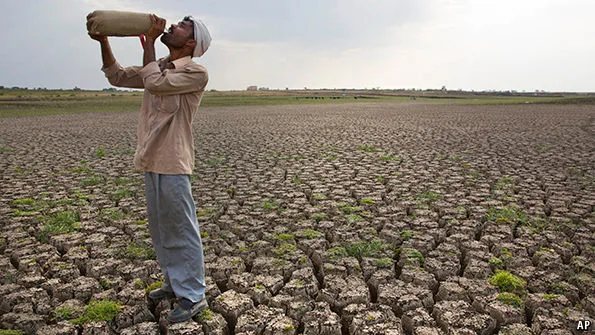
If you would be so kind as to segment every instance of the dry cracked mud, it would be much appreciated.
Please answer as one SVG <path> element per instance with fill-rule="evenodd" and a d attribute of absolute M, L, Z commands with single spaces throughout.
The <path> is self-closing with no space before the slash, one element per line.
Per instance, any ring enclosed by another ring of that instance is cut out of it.
<path fill-rule="evenodd" d="M 148 303 L 145 290 L 161 279 L 146 223 L 143 176 L 133 166 L 137 113 L 92 114 L 0 119 L 0 329 L 17 329 L 29 334 L 371 334 L 573 334 L 579 321 L 595 319 L 595 213 L 595 112 L 592 106 L 515 105 L 505 106 L 442 106 L 419 103 L 367 103 L 363 104 L 287 106 L 201 109 L 194 123 L 197 153 L 192 183 L 205 251 L 210 310 L 185 323 L 169 325 L 166 316 L 175 301 Z M 81 316 L 96 300 L 120 304 L 112 321 L 86 321 Z"/>

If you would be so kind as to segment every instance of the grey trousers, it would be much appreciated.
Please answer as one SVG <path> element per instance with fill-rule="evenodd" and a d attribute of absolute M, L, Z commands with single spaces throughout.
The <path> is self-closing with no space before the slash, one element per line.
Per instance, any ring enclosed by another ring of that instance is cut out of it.
<path fill-rule="evenodd" d="M 204 257 L 203 250 L 193 197 L 191 192 L 190 177 L 186 175 L 166 175 L 149 172 L 145 172 L 146 195 L 149 227 L 154 248 L 165 280 L 162 286 L 163 290 L 174 292 L 178 298 L 184 298 L 197 302 L 203 299 L 206 287 L 204 277 Z"/>

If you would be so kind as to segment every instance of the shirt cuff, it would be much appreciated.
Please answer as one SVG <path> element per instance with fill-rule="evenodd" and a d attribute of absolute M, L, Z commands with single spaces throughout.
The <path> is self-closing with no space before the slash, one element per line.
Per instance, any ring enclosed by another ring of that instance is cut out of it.
<path fill-rule="evenodd" d="M 161 71 L 156 61 L 152 61 L 141 69 L 139 71 L 139 75 L 144 79 L 148 76 L 154 73 L 159 73 L 157 74 L 161 75 Z"/>
<path fill-rule="evenodd" d="M 116 60 L 113 64 L 108 67 L 102 67 L 101 69 L 105 74 L 108 77 L 115 74 L 119 69 L 120 67 L 120 65 Z"/>

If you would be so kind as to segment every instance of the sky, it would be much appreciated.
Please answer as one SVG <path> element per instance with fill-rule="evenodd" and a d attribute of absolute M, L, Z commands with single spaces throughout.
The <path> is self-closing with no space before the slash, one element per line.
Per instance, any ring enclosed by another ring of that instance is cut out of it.
<path fill-rule="evenodd" d="M 0 85 L 25 87 L 102 89 L 110 86 L 102 72 L 99 43 L 88 37 L 85 25 L 87 14 L 97 9 L 106 9 L 153 13 L 167 19 L 168 26 L 188 14 L 201 19 L 209 29 L 213 39 L 209 49 L 202 57 L 193 59 L 207 68 L 209 73 L 208 90 L 245 90 L 250 84 L 273 89 L 333 88 L 428 89 L 473 90 L 573 92 L 595 92 L 595 0 L 273 0 L 160 0 L 0 0 L 0 14 Z M 138 37 L 110 37 L 117 61 L 124 66 L 142 64 L 142 50 Z M 167 48 L 158 41 L 156 54 L 161 57 L 168 55 Z"/>

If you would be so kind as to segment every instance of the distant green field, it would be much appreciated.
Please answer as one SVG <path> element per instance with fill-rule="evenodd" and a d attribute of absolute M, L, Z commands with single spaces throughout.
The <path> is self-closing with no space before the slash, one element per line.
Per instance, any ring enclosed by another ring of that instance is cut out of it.
<path fill-rule="evenodd" d="M 81 91 L 77 92 L 67 91 L 53 91 L 51 92 L 0 90 L 0 117 L 17 117 L 42 115 L 66 114 L 96 112 L 117 112 L 138 110 L 142 99 L 142 93 L 138 92 L 133 93 L 125 92 L 114 92 L 110 93 Z"/>
<path fill-rule="evenodd" d="M 204 107 L 247 106 L 274 105 L 303 104 L 333 104 L 342 103 L 365 102 L 402 102 L 411 100 L 407 97 L 397 96 L 347 96 L 343 97 L 339 95 L 289 95 L 254 95 L 232 94 L 221 94 L 217 95 L 206 93 L 200 105 Z"/>
<path fill-rule="evenodd" d="M 234 91 L 222 92 L 212 91 L 206 92 L 200 106 L 204 107 L 248 106 L 302 104 L 325 104 L 375 102 L 399 102 L 468 105 L 523 104 L 527 103 L 584 104 L 595 104 L 595 95 L 549 96 L 491 96 L 463 95 L 459 96 L 441 95 L 425 96 L 419 93 L 413 92 L 388 93 L 379 91 L 352 91 L 345 93 L 338 91 L 321 91 Z M 17 117 L 41 115 L 68 114 L 96 112 L 112 112 L 135 111 L 141 107 L 142 91 L 76 91 L 70 90 L 54 91 L 32 90 L 0 89 L 0 117 Z"/>
<path fill-rule="evenodd" d="M 440 99 L 440 103 L 444 103 L 458 105 L 499 105 L 522 104 L 595 104 L 595 97 L 589 97 L 585 96 L 577 97 L 530 97 L 522 96 L 500 97 L 484 96 L 482 97 L 468 97 L 457 99 Z"/>

